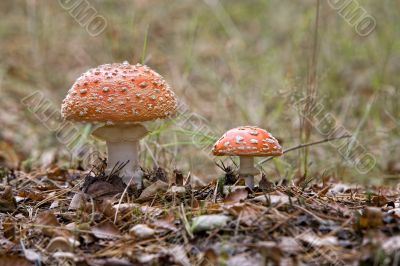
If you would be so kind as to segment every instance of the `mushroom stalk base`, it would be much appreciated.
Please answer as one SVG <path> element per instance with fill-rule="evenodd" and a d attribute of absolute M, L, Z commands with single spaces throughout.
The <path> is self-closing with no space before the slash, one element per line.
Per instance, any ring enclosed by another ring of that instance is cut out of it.
<path fill-rule="evenodd" d="M 139 140 L 134 141 L 129 141 L 113 142 L 107 141 L 108 160 L 107 163 L 106 174 L 110 174 L 114 168 L 114 172 L 120 165 L 126 164 L 118 174 L 121 178 L 124 183 L 128 184 L 132 178 L 131 184 L 136 184 L 138 188 L 141 188 L 142 178 L 143 173 L 140 168 L 139 163 L 138 155 L 139 145 Z"/>
<path fill-rule="evenodd" d="M 106 141 L 107 145 L 108 155 L 106 173 L 109 175 L 113 170 L 117 170 L 120 165 L 126 164 L 118 174 L 125 184 L 136 184 L 138 189 L 142 189 L 142 181 L 143 173 L 140 168 L 138 158 L 139 142 L 148 132 L 146 128 L 140 124 L 122 125 L 118 125 L 103 126 L 93 131 L 92 134 L 96 137 Z"/>
<path fill-rule="evenodd" d="M 254 188 L 254 175 L 258 174 L 259 172 L 254 166 L 254 157 L 249 157 L 241 156 L 240 159 L 239 175 L 245 179 L 245 182 L 246 186 L 252 189 Z"/>

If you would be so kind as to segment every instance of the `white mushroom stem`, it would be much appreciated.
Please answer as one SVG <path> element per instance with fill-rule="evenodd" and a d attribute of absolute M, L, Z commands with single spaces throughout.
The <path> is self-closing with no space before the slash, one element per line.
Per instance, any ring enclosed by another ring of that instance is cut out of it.
<path fill-rule="evenodd" d="M 119 166 L 126 164 L 123 168 L 119 173 L 119 175 L 122 179 L 125 184 L 128 184 L 131 178 L 133 177 L 131 182 L 141 186 L 141 177 L 140 173 L 136 173 L 140 170 L 138 157 L 139 145 L 139 140 L 136 141 L 129 141 L 115 142 L 107 141 L 107 146 L 108 158 L 107 163 L 106 174 L 110 174 L 114 167 L 115 171 Z"/>
<path fill-rule="evenodd" d="M 256 175 L 260 172 L 254 167 L 254 157 L 248 156 L 240 156 L 240 158 L 239 175 L 245 179 L 245 182 L 246 186 L 252 189 L 254 188 L 254 175 Z"/>
<path fill-rule="evenodd" d="M 137 188 L 142 188 L 142 181 L 143 173 L 140 168 L 138 155 L 139 149 L 139 142 L 148 132 L 146 128 L 139 124 L 134 124 L 132 125 L 120 125 L 104 126 L 97 129 L 92 133 L 95 136 L 106 141 L 108 154 L 106 174 L 110 174 L 112 170 L 116 171 L 120 166 L 126 164 L 118 174 L 124 183 L 128 185 L 131 180 L 131 184 L 136 184 Z"/>

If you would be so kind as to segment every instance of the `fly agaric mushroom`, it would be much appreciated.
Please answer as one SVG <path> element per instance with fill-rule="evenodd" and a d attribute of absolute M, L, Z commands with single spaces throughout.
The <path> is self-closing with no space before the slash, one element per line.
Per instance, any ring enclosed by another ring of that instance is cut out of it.
<path fill-rule="evenodd" d="M 148 67 L 140 64 L 132 65 L 125 61 L 124 63 L 105 64 L 89 70 L 79 77 L 68 93 L 62 104 L 62 115 L 65 119 L 79 122 L 106 123 L 91 134 L 107 142 L 108 157 L 106 173 L 109 174 L 118 162 L 126 164 L 119 174 L 126 185 L 132 179 L 139 189 L 142 185 L 142 172 L 139 167 L 138 158 L 139 140 L 146 136 L 148 132 L 145 126 L 138 122 L 167 118 L 176 113 L 177 101 L 173 92 L 165 81 L 163 77 Z"/>
<path fill-rule="evenodd" d="M 239 175 L 245 179 L 245 184 L 250 188 L 254 188 L 254 176 L 260 173 L 254 166 L 254 157 L 259 157 L 278 156 L 282 155 L 282 149 L 276 138 L 273 137 L 270 133 L 263 129 L 251 126 L 245 126 L 241 127 L 235 128 L 226 132 L 215 144 L 212 151 L 215 156 L 239 156 L 240 160 Z"/>

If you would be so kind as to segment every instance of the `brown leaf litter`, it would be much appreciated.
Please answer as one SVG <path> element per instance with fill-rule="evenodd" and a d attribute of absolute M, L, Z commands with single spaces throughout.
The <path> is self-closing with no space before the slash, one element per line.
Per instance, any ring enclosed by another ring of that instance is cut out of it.
<path fill-rule="evenodd" d="M 116 174 L 110 177 L 97 170 L 85 172 L 74 170 L 60 170 L 53 167 L 48 171 L 39 170 L 27 173 L 21 171 L 7 172 L 11 176 L 3 177 L 3 184 L 0 188 L 0 265 L 55 265 L 62 263 L 85 265 L 242 265 L 347 265 L 357 263 L 383 265 L 397 262 L 396 252 L 400 249 L 400 198 L 399 191 L 381 187 L 365 189 L 360 186 L 345 185 L 325 178 L 319 182 L 315 180 L 301 187 L 294 185 L 278 186 L 264 177 L 259 188 L 252 190 L 241 187 L 233 170 L 229 169 L 229 175 L 202 187 L 193 188 L 189 185 L 185 174 L 179 171 L 169 173 L 160 168 L 145 171 L 145 187 L 141 192 L 129 187 L 125 194 Z"/>

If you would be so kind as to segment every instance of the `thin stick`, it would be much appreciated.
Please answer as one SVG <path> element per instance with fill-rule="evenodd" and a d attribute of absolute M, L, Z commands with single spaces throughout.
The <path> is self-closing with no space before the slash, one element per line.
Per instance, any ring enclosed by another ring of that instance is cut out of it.
<path fill-rule="evenodd" d="M 283 155 L 284 154 L 291 151 L 307 147 L 312 146 L 323 143 L 341 139 L 348 138 L 352 137 L 352 135 L 342 135 L 344 136 L 329 138 L 325 139 L 314 142 L 303 144 L 298 145 L 287 149 L 283 151 Z M 259 162 L 258 165 L 260 165 L 268 161 L 273 159 L 275 157 L 269 157 Z"/>
<path fill-rule="evenodd" d="M 117 219 L 120 206 L 124 197 L 127 192 L 132 181 L 134 176 L 132 176 L 125 188 L 118 202 L 118 203 L 115 213 L 114 220 L 114 224 L 116 224 Z"/>
<path fill-rule="evenodd" d="M 187 233 L 192 240 L 194 237 L 194 236 L 190 227 L 190 225 L 187 218 L 185 211 L 185 209 L 183 205 L 183 203 L 182 202 L 180 206 L 181 216 L 182 220 Z"/>

